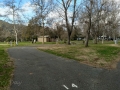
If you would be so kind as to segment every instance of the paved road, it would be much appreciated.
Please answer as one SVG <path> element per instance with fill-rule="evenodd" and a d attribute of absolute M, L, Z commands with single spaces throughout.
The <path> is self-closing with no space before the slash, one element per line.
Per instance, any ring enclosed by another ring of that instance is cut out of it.
<path fill-rule="evenodd" d="M 111 70 L 107 70 L 99 68 L 96 68 L 81 64 L 79 62 L 72 60 L 70 60 L 55 56 L 56 55 L 49 54 L 38 50 L 33 47 L 16 47 L 8 50 L 9 55 L 13 58 L 15 59 L 15 69 L 13 81 L 12 80 L 11 90 L 120 90 L 120 67 L 117 67 L 117 69 Z"/>

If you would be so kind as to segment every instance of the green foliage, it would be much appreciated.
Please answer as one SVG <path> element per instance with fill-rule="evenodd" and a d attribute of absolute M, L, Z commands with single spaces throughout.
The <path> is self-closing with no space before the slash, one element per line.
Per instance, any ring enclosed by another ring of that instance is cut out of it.
<path fill-rule="evenodd" d="M 13 37 L 7 37 L 6 40 L 7 42 L 14 41 L 16 39 Z"/>

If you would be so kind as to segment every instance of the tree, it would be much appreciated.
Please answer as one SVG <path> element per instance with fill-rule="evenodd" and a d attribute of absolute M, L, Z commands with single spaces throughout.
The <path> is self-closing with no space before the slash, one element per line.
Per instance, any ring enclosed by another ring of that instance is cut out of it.
<path fill-rule="evenodd" d="M 44 28 L 45 22 L 43 21 L 46 21 L 48 15 L 53 9 L 54 3 L 53 5 L 53 0 L 32 0 L 32 4 L 35 8 L 35 10 L 34 10 L 36 14 L 35 19 L 36 19 L 36 23 L 43 27 L 42 30 L 43 28 L 43 45 L 44 43 Z"/>
<path fill-rule="evenodd" d="M 94 0 L 83 0 L 82 13 L 84 13 L 84 24 L 85 22 L 84 27 L 85 31 L 84 29 L 85 33 L 85 37 L 86 35 L 85 42 L 85 47 L 88 47 L 89 38 L 90 34 L 91 26 L 92 26 L 92 22 L 93 12 Z"/>
<path fill-rule="evenodd" d="M 101 26 L 102 30 L 101 28 L 102 38 L 102 45 L 104 42 L 104 40 L 107 33 L 107 29 L 108 25 L 107 23 L 108 23 L 109 14 L 109 10 L 111 6 L 110 7 L 110 2 L 112 1 L 102 0 L 102 3 L 104 3 L 104 5 L 102 9 L 101 16 L 101 24 L 102 28 Z"/>
<path fill-rule="evenodd" d="M 116 30 L 112 28 L 114 27 L 115 28 L 117 29 L 118 28 L 119 18 L 118 19 L 119 11 L 119 5 L 114 2 L 116 1 L 111 0 L 107 1 L 109 0 L 83 0 L 82 9 L 80 13 L 80 21 L 84 22 L 84 26 L 83 24 L 84 28 L 85 36 L 86 36 L 85 47 L 89 46 L 88 45 L 88 43 L 90 35 L 92 35 L 92 37 L 93 37 L 95 41 L 94 43 L 97 44 L 97 39 L 99 36 L 103 36 L 102 39 L 102 44 L 104 40 L 104 36 L 110 36 L 107 34 L 110 34 L 108 33 L 112 31 L 110 30 L 114 31 Z M 112 26 L 113 24 L 113 27 L 110 27 Z"/>
<path fill-rule="evenodd" d="M 34 24 L 33 20 L 34 22 L 33 18 L 31 21 L 30 19 L 28 26 L 25 26 L 27 27 L 23 30 L 22 35 L 22 36 L 25 40 L 30 41 L 33 39 L 35 39 L 33 38 L 37 36 L 37 34 L 36 34 L 38 29 L 40 29 L 38 28 L 40 27 L 35 24 Z"/>
<path fill-rule="evenodd" d="M 4 28 L 0 27 L 0 41 L 3 41 L 3 36 L 2 38 L 3 33 L 3 29 Z"/>
<path fill-rule="evenodd" d="M 94 38 L 94 42 L 96 45 L 98 40 L 96 39 L 99 37 L 99 33 L 101 29 L 100 24 L 101 26 L 101 18 L 103 11 L 105 15 L 105 13 L 103 9 L 105 5 L 106 7 L 106 2 L 107 4 L 106 0 L 105 1 L 103 0 L 94 0 L 93 9 L 93 14 L 92 23 L 91 30 Z"/>
<path fill-rule="evenodd" d="M 108 23 L 109 27 L 112 27 L 110 28 L 112 29 L 108 28 L 108 32 L 110 32 L 111 29 L 112 33 L 112 36 L 115 41 L 115 45 L 116 43 L 116 42 L 118 34 L 119 30 L 118 32 L 119 28 L 118 30 L 119 25 L 118 25 L 120 21 L 119 15 L 118 17 L 120 11 L 119 8 L 119 4 L 116 4 L 118 3 L 112 0 L 110 3 L 110 10 L 109 8 L 110 12 L 109 10 Z M 110 30 L 109 31 L 109 29 L 110 29 Z"/>
<path fill-rule="evenodd" d="M 6 13 L 7 18 L 9 15 L 12 15 L 13 19 L 12 17 L 12 20 L 9 21 L 12 21 L 13 25 L 13 29 L 15 34 L 16 40 L 16 45 L 18 45 L 18 30 L 16 29 L 16 25 L 15 25 L 17 21 L 17 18 L 21 19 L 20 18 L 19 13 L 17 12 L 21 11 L 20 6 L 21 0 L 19 2 L 18 7 L 15 0 L 4 0 L 5 6 L 9 8 L 9 9 Z"/>
<path fill-rule="evenodd" d="M 77 3 L 78 0 L 57 0 L 58 4 L 60 8 L 59 8 L 58 12 L 62 18 L 64 20 L 65 20 L 66 27 L 68 36 L 68 42 L 67 42 L 69 46 L 70 44 L 70 37 L 72 33 L 75 22 L 75 17 L 76 19 L 77 12 L 79 5 Z M 64 15 L 63 15 L 59 12 L 63 12 Z"/>
<path fill-rule="evenodd" d="M 79 26 L 78 25 L 74 25 L 73 31 L 71 35 L 71 40 L 77 40 L 78 39 L 79 40 L 81 34 L 81 30 Z"/>
<path fill-rule="evenodd" d="M 63 25 L 61 25 L 58 23 L 56 23 L 56 28 L 57 26 L 55 33 L 56 31 L 56 33 L 58 40 L 62 40 L 61 39 L 62 34 L 64 34 L 64 29 Z"/>

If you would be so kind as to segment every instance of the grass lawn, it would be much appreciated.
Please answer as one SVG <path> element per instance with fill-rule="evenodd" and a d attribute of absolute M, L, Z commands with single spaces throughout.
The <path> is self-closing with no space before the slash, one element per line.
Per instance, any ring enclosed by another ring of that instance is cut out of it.
<path fill-rule="evenodd" d="M 12 62 L 11 60 L 10 62 L 10 59 L 6 51 L 7 47 L 8 48 L 10 47 L 7 45 L 0 45 L 0 90 L 8 90 L 10 83 L 10 81 L 13 69 Z"/>
<path fill-rule="evenodd" d="M 69 45 L 62 44 L 46 45 L 41 45 L 39 48 L 39 49 L 44 51 L 47 52 L 60 56 L 67 58 L 73 59 L 81 62 L 82 63 L 96 67 L 101 67 L 109 69 L 114 68 L 116 68 L 117 62 L 119 61 L 120 55 L 120 47 L 119 42 L 116 46 L 113 41 L 105 41 L 102 45 L 100 41 L 99 44 L 93 44 L 90 40 L 89 47 L 85 48 L 82 42 L 83 41 L 73 41 L 77 44 Z"/>
<path fill-rule="evenodd" d="M 96 67 L 110 68 L 115 68 L 120 57 L 120 43 L 119 43 L 116 45 L 114 45 L 114 42 L 105 42 L 102 45 L 100 41 L 99 44 L 93 44 L 90 40 L 89 47 L 85 48 L 82 42 L 83 41 L 73 41 L 76 42 L 72 45 L 67 45 L 62 43 L 64 42 L 58 42 L 61 44 L 57 44 L 54 42 L 48 42 L 44 44 L 37 42 L 34 44 L 33 44 L 30 42 L 18 42 L 18 46 L 36 46 L 41 50 L 60 56 L 67 58 L 73 59 L 81 62 L 82 63 Z M 6 43 L 1 43 L 0 41 L 0 90 L 7 90 L 10 84 L 10 80 L 12 76 L 13 66 L 12 61 L 10 61 L 10 59 L 6 51 L 6 49 L 10 47 L 10 45 Z M 14 46 L 14 44 L 11 45 Z"/>
<path fill-rule="evenodd" d="M 18 45 L 17 46 L 31 46 L 38 46 L 42 44 L 43 43 L 39 42 L 33 43 L 29 41 L 27 42 L 18 42 Z M 57 42 L 46 42 L 43 44 L 55 44 Z M 12 45 L 12 46 L 16 46 L 14 42 Z"/>
<path fill-rule="evenodd" d="M 116 45 L 114 45 L 114 42 L 105 42 L 102 45 L 100 41 L 99 44 L 93 44 L 90 40 L 89 47 L 85 48 L 82 42 L 83 41 L 73 41 L 76 42 L 72 45 L 67 45 L 62 43 L 64 42 L 58 42 L 61 44 L 56 44 L 56 42 L 48 42 L 44 44 L 37 42 L 33 44 L 30 42 L 18 42 L 18 46 L 36 46 L 41 50 L 60 56 L 67 58 L 73 59 L 81 62 L 82 63 L 96 67 L 110 68 L 116 68 L 117 62 L 119 61 L 120 55 L 120 43 L 119 43 Z M 4 43 L 0 42 L 0 90 L 7 90 L 8 86 L 9 88 L 11 78 L 12 76 L 13 66 L 12 66 L 13 64 L 8 55 L 6 51 L 7 48 L 10 48 L 10 45 L 5 42 Z M 11 45 L 14 46 L 14 43 Z"/>

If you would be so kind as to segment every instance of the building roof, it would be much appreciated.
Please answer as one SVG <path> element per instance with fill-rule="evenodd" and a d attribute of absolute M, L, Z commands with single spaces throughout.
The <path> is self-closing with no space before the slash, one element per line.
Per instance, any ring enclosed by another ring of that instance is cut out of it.
<path fill-rule="evenodd" d="M 48 38 L 49 36 L 50 35 L 45 35 L 44 37 Z M 40 36 L 37 38 L 43 38 L 43 36 Z"/>

